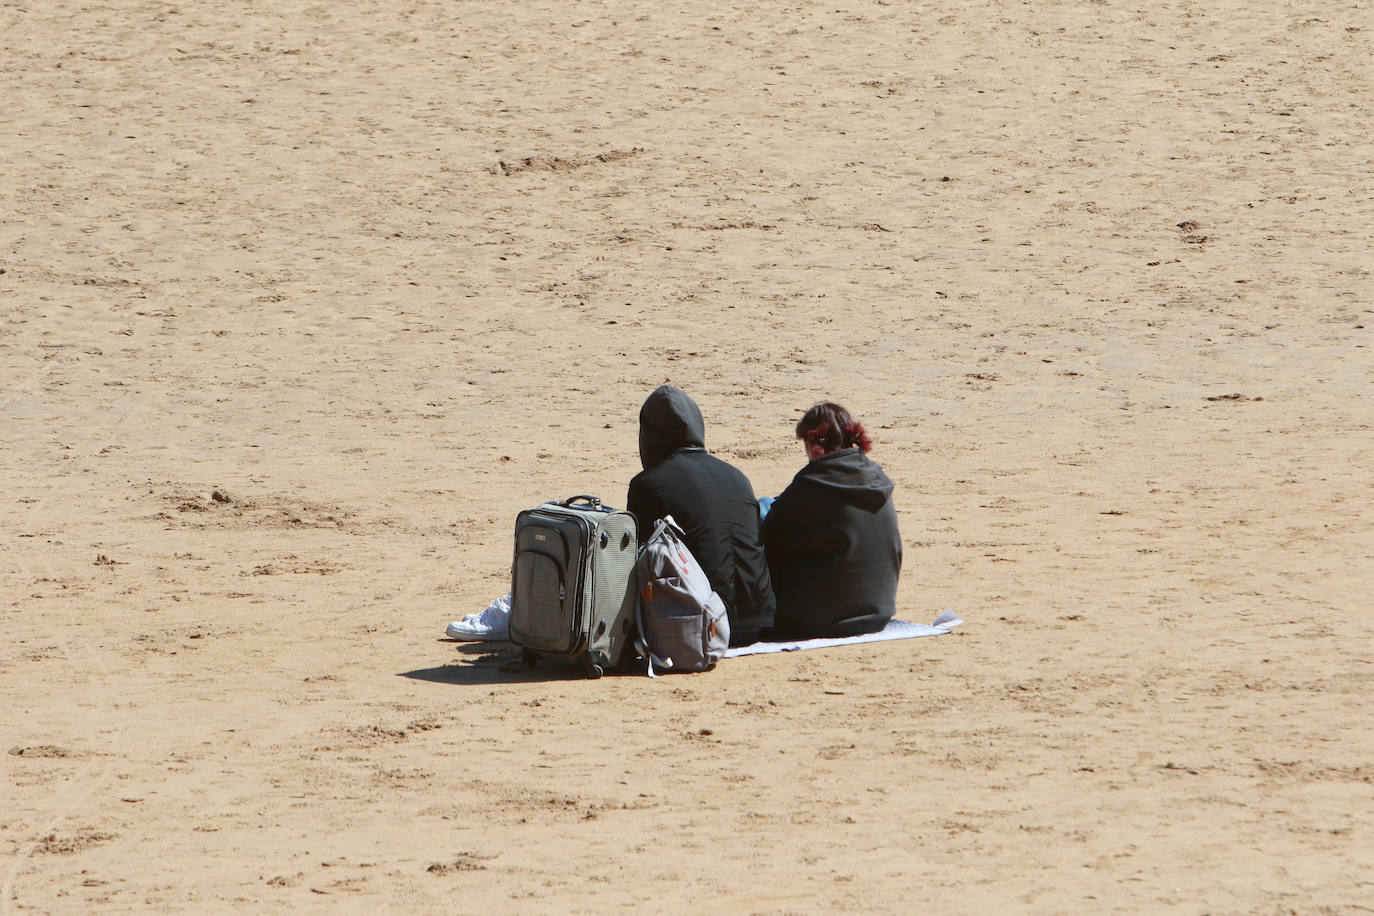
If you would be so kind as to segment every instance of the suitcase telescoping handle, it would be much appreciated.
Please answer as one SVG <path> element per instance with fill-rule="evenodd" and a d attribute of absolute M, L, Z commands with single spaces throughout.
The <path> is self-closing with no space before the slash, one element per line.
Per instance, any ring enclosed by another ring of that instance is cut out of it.
<path fill-rule="evenodd" d="M 586 503 L 591 508 L 596 509 L 601 507 L 601 501 L 599 497 L 584 494 L 570 497 L 560 502 L 559 505 L 566 507 L 572 507 L 574 503 L 581 501 Z"/>

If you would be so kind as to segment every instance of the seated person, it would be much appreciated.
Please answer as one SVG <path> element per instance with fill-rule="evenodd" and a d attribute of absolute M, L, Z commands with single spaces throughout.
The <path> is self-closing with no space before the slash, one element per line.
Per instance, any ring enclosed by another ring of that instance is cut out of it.
<path fill-rule="evenodd" d="M 796 436 L 803 441 L 809 463 L 796 474 L 791 484 L 773 501 L 762 523 L 762 535 L 777 602 L 775 627 L 767 636 L 782 639 L 853 636 L 882 630 L 896 612 L 895 598 L 902 557 L 902 544 L 892 497 L 893 484 L 877 463 L 866 457 L 872 443 L 862 426 L 840 404 L 824 403 L 812 407 L 796 426 Z"/>
<path fill-rule="evenodd" d="M 640 411 L 639 449 L 643 470 L 630 482 L 626 507 L 636 516 L 641 543 L 649 538 L 657 520 L 670 514 L 683 531 L 686 543 L 726 608 L 731 629 L 731 645 L 743 645 L 757 641 L 763 628 L 773 624 L 774 596 L 759 532 L 759 512 L 750 481 L 739 469 L 707 453 L 704 444 L 704 422 L 697 404 L 681 390 L 665 384 L 648 396 Z"/>

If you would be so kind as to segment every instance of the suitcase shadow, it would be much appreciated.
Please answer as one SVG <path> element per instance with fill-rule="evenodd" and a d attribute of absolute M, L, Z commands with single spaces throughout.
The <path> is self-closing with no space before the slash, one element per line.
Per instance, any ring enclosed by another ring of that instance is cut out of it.
<path fill-rule="evenodd" d="M 543 661 L 532 667 L 525 666 L 522 662 L 520 649 L 510 644 L 474 643 L 455 643 L 449 640 L 440 640 L 456 646 L 459 653 L 465 657 L 439 666 L 399 672 L 398 676 L 434 683 L 462 686 L 477 686 L 583 680 L 588 679 L 575 665 Z M 612 677 L 631 672 L 606 671 L 605 677 Z"/>

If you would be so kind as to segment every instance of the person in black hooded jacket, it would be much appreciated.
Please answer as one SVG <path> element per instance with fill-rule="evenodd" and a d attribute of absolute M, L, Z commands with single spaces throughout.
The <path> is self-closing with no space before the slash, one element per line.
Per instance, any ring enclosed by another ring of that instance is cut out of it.
<path fill-rule="evenodd" d="M 685 533 L 684 540 L 727 609 L 733 646 L 756 642 L 762 630 L 773 623 L 775 603 L 768 569 L 760 539 L 758 506 L 750 481 L 740 470 L 706 452 L 704 422 L 698 405 L 680 389 L 665 384 L 650 394 L 640 410 L 639 449 L 643 470 L 630 481 L 626 507 L 635 515 L 641 543 L 651 535 L 657 520 L 670 514 Z"/>
<path fill-rule="evenodd" d="M 902 544 L 892 498 L 893 484 L 877 463 L 866 457 L 872 443 L 863 428 L 842 406 L 825 402 L 810 409 L 796 426 L 796 436 L 804 442 L 809 462 L 773 502 L 762 524 L 762 535 L 777 601 L 776 622 L 770 636 L 789 639 L 853 636 L 882 630 L 896 612 L 896 592 L 902 557 Z"/>

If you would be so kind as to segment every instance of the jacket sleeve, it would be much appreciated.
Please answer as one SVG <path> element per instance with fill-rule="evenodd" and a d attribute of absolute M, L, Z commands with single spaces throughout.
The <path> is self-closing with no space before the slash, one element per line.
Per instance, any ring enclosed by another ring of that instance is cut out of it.
<path fill-rule="evenodd" d="M 656 521 L 664 515 L 662 502 L 654 488 L 640 475 L 632 479 L 628 489 L 626 507 L 636 518 L 638 543 L 643 544 L 652 534 Z"/>
<path fill-rule="evenodd" d="M 770 569 L 781 569 L 793 561 L 800 547 L 799 526 L 804 524 L 805 502 L 794 483 L 787 487 L 774 501 L 767 516 L 762 520 L 761 537 Z"/>

